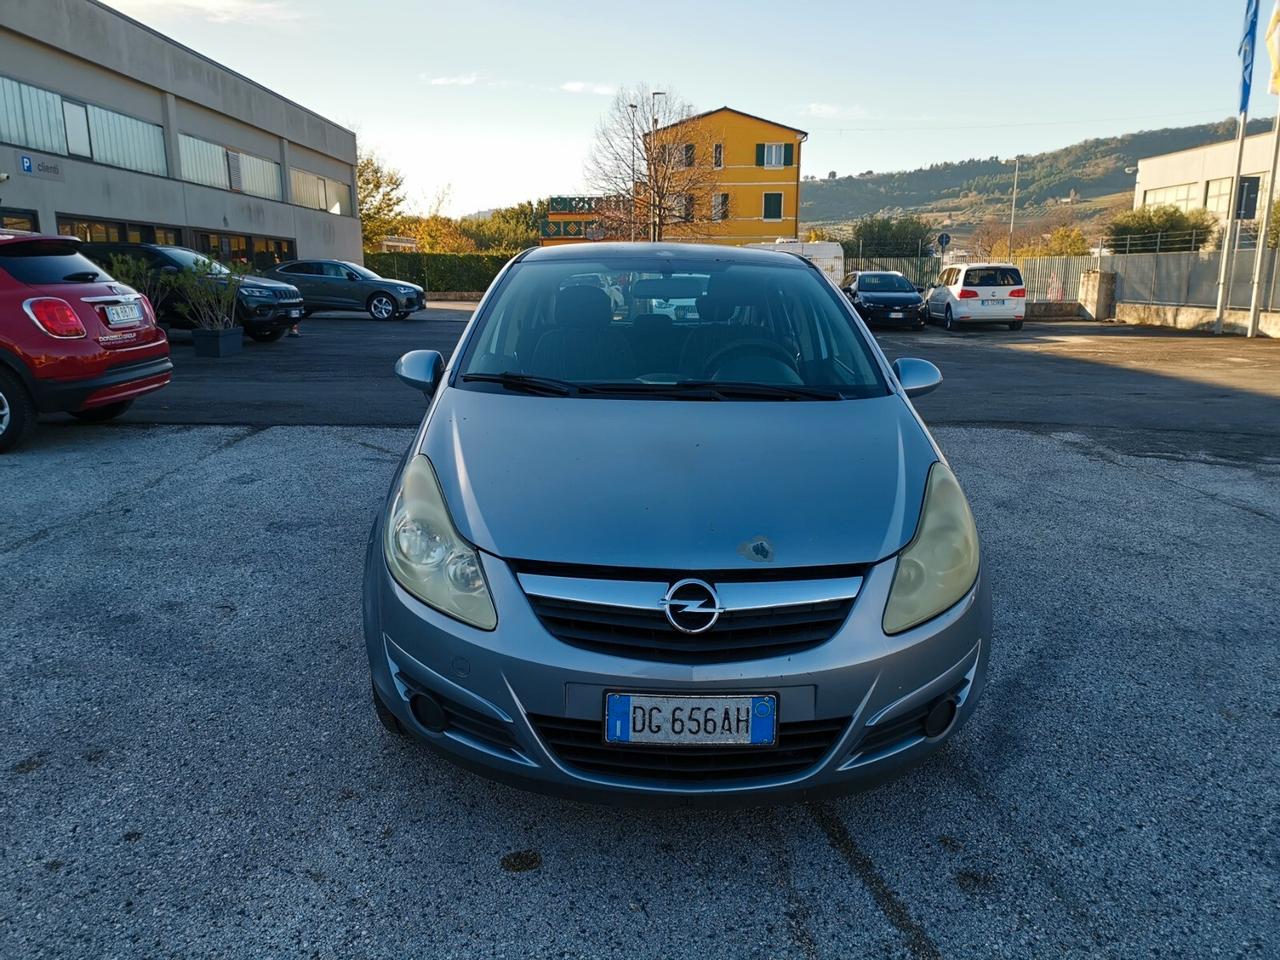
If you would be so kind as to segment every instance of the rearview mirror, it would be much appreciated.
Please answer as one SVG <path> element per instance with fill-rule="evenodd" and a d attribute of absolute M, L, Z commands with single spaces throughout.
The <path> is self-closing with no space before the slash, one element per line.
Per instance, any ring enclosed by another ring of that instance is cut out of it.
<path fill-rule="evenodd" d="M 441 354 L 434 350 L 414 350 L 403 355 L 395 364 L 395 375 L 406 385 L 422 391 L 426 397 L 430 398 L 437 388 L 443 374 L 444 362 Z"/>
<path fill-rule="evenodd" d="M 929 361 L 913 358 L 900 358 L 892 362 L 892 368 L 908 398 L 922 396 L 935 390 L 944 380 L 938 367 Z"/>

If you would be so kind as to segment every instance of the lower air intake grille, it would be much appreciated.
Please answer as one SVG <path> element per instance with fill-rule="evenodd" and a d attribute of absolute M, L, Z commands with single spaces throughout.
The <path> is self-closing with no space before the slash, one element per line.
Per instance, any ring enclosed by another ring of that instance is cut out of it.
<path fill-rule="evenodd" d="M 704 747 L 670 747 L 659 745 L 609 745 L 604 742 L 603 720 L 586 720 L 530 715 L 530 719 L 547 747 L 565 764 L 583 771 L 633 780 L 695 782 L 716 782 L 785 776 L 809 769 L 823 758 L 846 728 L 849 718 L 780 722 L 777 746 L 763 747 L 708 746 Z"/>

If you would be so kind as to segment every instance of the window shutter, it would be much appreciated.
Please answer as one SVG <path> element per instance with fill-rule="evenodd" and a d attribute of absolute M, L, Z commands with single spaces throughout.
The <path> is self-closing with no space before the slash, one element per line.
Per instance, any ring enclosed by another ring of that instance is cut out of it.
<path fill-rule="evenodd" d="M 695 144 L 684 144 L 684 163 L 687 168 L 692 168 L 695 164 Z"/>
<path fill-rule="evenodd" d="M 765 144 L 759 142 L 755 147 L 755 165 L 759 167 L 763 167 L 765 162 Z"/>
<path fill-rule="evenodd" d="M 229 182 L 231 191 L 243 192 L 243 183 L 241 167 L 241 155 L 237 152 L 228 150 L 226 153 L 226 158 L 229 171 Z"/>
<path fill-rule="evenodd" d="M 788 167 L 794 164 L 794 143 L 786 143 L 784 146 L 784 158 L 783 165 Z"/>

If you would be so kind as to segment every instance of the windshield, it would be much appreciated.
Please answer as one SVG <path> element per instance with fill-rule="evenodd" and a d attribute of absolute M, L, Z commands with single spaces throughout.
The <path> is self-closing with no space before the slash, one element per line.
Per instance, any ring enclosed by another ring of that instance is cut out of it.
<path fill-rule="evenodd" d="M 104 282 L 113 280 L 105 270 L 81 254 L 79 241 L 42 239 L 0 245 L 0 268 L 16 280 L 26 284 L 56 284 L 66 282 Z"/>
<path fill-rule="evenodd" d="M 857 282 L 857 287 L 860 292 L 883 293 L 894 292 L 916 292 L 914 287 L 903 275 L 886 273 L 864 273 L 859 275 Z"/>
<path fill-rule="evenodd" d="M 514 264 L 480 318 L 461 360 L 459 385 L 469 389 L 529 388 L 528 378 L 539 378 L 538 391 L 565 395 L 690 396 L 699 389 L 704 397 L 774 399 L 789 392 L 802 397 L 828 399 L 883 395 L 888 391 L 872 352 L 850 320 L 836 292 L 811 267 L 789 264 L 774 266 L 712 260 L 644 257 L 621 262 L 536 261 Z M 597 274 L 617 294 L 582 280 L 587 273 Z M 519 384 L 492 382 L 506 374 L 523 375 Z M 721 390 L 726 385 L 762 387 L 758 390 Z"/>
<path fill-rule="evenodd" d="M 360 265 L 353 263 L 343 261 L 343 265 L 351 270 L 364 279 L 381 279 L 380 275 Z"/>
<path fill-rule="evenodd" d="M 184 269 L 194 270 L 201 273 L 209 273 L 223 275 L 230 272 L 224 265 L 201 254 L 186 248 L 166 247 L 165 252 L 175 260 L 179 262 Z"/>

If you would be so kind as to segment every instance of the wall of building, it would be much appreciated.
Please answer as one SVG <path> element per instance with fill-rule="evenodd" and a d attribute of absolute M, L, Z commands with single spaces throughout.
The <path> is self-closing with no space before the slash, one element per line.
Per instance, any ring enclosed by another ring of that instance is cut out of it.
<path fill-rule="evenodd" d="M 264 236 L 295 240 L 297 256 L 362 259 L 359 219 L 290 203 L 290 166 L 340 182 L 350 191 L 349 210 L 354 204 L 356 141 L 353 133 L 92 0 L 3 0 L 0 4 L 0 76 L 163 127 L 167 176 L 157 176 L 76 157 L 50 154 L 0 143 L 0 167 L 11 179 L 0 186 L 0 208 L 36 211 L 40 230 L 54 232 L 60 215 L 96 220 L 152 223 L 220 233 Z M 281 183 L 279 200 L 184 181 L 179 138 L 183 134 L 278 164 Z M 28 158 L 37 171 L 24 174 L 22 157 Z"/>
<path fill-rule="evenodd" d="M 1219 143 L 1139 160 L 1134 195 L 1134 209 L 1143 206 L 1148 192 L 1192 183 L 1193 207 L 1205 207 L 1208 183 L 1233 177 L 1235 171 L 1236 141 L 1227 141 Z M 1241 176 L 1261 178 L 1260 190 L 1264 198 L 1271 161 L 1272 137 L 1269 133 L 1246 137 Z"/>

